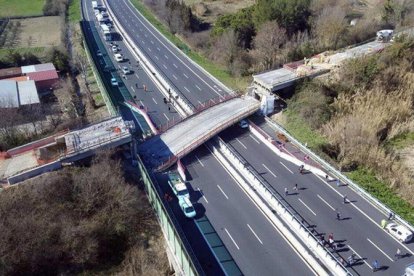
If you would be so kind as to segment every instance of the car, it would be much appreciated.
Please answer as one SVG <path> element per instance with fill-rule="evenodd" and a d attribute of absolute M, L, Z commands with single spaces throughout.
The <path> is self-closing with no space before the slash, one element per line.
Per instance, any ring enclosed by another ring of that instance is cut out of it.
<path fill-rule="evenodd" d="M 128 67 L 124 66 L 122 68 L 123 75 L 124 73 L 126 75 L 131 73 L 131 72 Z"/>
<path fill-rule="evenodd" d="M 179 200 L 179 204 L 184 214 L 187 218 L 192 218 L 196 216 L 196 212 L 189 198 L 185 197 L 180 197 Z"/>
<path fill-rule="evenodd" d="M 118 86 L 118 82 L 116 78 L 111 78 L 111 85 L 114 86 Z"/>
<path fill-rule="evenodd" d="M 117 53 L 117 54 L 114 55 L 116 61 L 121 62 L 124 60 L 122 54 Z"/>
<path fill-rule="evenodd" d="M 397 224 L 392 222 L 393 223 L 389 223 L 385 226 L 385 230 L 400 241 L 405 243 L 410 241 L 413 237 L 413 234 L 409 229 L 402 225 Z"/>
<path fill-rule="evenodd" d="M 111 48 L 114 53 L 118 52 L 119 50 L 119 49 L 116 45 L 112 45 Z"/>
<path fill-rule="evenodd" d="M 97 50 L 96 55 L 99 56 L 103 56 L 102 52 L 99 50 Z"/>
<path fill-rule="evenodd" d="M 239 126 L 244 129 L 249 127 L 249 125 L 247 121 L 247 120 L 244 119 L 239 122 Z"/>

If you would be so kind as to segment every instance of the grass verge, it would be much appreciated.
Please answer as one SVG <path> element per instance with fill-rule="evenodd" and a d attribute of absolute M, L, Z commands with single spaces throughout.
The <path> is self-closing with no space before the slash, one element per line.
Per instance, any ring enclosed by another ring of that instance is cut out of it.
<path fill-rule="evenodd" d="M 32 16 L 43 15 L 43 7 L 45 3 L 45 0 L 0 0 L 0 18 L 14 17 L 21 16 Z"/>
<path fill-rule="evenodd" d="M 213 63 L 205 57 L 198 53 L 190 49 L 187 44 L 171 33 L 155 16 L 140 0 L 130 0 L 133 4 L 142 15 L 156 28 L 168 39 L 187 55 L 191 59 L 202 67 L 211 74 L 221 81 L 226 85 L 233 89 L 239 89 L 247 87 L 248 78 L 238 78 L 232 77 L 226 69 Z"/>
<path fill-rule="evenodd" d="M 357 183 L 369 193 L 378 199 L 407 221 L 412 224 L 414 224 L 414 207 L 404 200 L 396 193 L 384 182 L 378 180 L 373 172 L 365 168 L 358 168 L 358 169 L 347 174 L 350 179 Z"/>
<path fill-rule="evenodd" d="M 81 7 L 80 0 L 71 0 L 68 9 L 68 20 L 73 23 L 76 23 L 81 21 Z"/>
<path fill-rule="evenodd" d="M 387 147 L 391 147 L 395 149 L 403 149 L 409 146 L 414 145 L 414 132 L 406 132 L 391 139 L 386 145 Z"/>
<path fill-rule="evenodd" d="M 32 47 L 30 48 L 1 48 L 0 51 L 0 60 L 7 60 L 11 52 L 17 52 L 21 54 L 30 53 L 31 53 L 39 57 L 43 57 L 45 53 L 46 49 L 45 47 Z"/>

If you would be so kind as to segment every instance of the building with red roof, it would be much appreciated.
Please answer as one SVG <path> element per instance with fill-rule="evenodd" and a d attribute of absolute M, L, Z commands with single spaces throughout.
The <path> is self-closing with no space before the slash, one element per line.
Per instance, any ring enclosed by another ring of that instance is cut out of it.
<path fill-rule="evenodd" d="M 37 89 L 40 91 L 44 90 L 48 90 L 52 89 L 59 79 L 58 75 L 56 71 L 57 70 L 46 70 L 48 71 L 44 71 L 36 72 L 26 73 L 26 76 L 31 80 L 35 81 Z"/>

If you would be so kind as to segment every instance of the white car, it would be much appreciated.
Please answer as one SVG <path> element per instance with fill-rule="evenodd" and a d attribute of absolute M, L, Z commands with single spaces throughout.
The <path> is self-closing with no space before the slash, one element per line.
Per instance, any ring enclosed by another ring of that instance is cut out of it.
<path fill-rule="evenodd" d="M 394 223 L 390 223 L 386 225 L 385 230 L 400 241 L 403 242 L 408 242 L 412 239 L 413 235 L 413 233 L 408 229 L 405 226 Z"/>
<path fill-rule="evenodd" d="M 111 85 L 114 86 L 118 86 L 118 80 L 117 82 L 116 78 L 111 78 Z"/>
<path fill-rule="evenodd" d="M 116 61 L 121 62 L 124 60 L 122 54 L 117 53 L 117 54 L 114 55 Z"/>
<path fill-rule="evenodd" d="M 120 50 L 119 49 L 116 45 L 112 45 L 112 47 L 111 48 L 114 53 L 116 53 Z"/>
<path fill-rule="evenodd" d="M 131 73 L 131 72 L 128 67 L 124 66 L 122 68 L 123 75 L 124 73 L 126 75 Z"/>

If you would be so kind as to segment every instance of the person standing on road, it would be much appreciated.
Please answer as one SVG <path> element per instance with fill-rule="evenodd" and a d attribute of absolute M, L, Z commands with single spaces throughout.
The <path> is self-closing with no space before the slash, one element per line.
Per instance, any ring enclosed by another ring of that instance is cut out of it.
<path fill-rule="evenodd" d="M 338 210 L 336 213 L 336 217 L 338 221 L 341 220 L 340 212 Z"/>
<path fill-rule="evenodd" d="M 298 184 L 296 183 L 293 188 L 294 191 L 298 191 Z"/>
<path fill-rule="evenodd" d="M 397 260 L 401 258 L 402 257 L 401 252 L 399 248 L 397 248 L 397 250 L 395 256 Z"/>
<path fill-rule="evenodd" d="M 346 204 L 348 202 L 347 195 L 344 195 L 343 198 L 343 203 Z"/>
<path fill-rule="evenodd" d="M 286 197 L 287 196 L 289 192 L 288 193 L 288 188 L 286 186 L 284 190 L 285 192 Z"/>
<path fill-rule="evenodd" d="M 372 264 L 373 270 L 373 272 L 375 272 L 379 270 L 379 264 L 377 260 L 374 260 Z"/>

